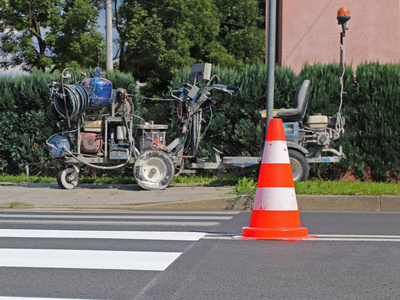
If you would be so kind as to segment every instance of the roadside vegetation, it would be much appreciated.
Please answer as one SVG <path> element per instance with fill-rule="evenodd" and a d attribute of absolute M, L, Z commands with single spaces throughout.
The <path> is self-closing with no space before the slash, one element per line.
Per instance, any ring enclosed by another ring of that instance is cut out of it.
<path fill-rule="evenodd" d="M 295 182 L 296 195 L 302 195 L 306 194 L 313 195 L 400 195 L 400 185 L 395 183 L 359 182 L 332 181 L 310 180 L 303 182 Z M 222 178 L 215 176 L 178 176 L 173 180 L 172 184 L 196 184 L 218 186 L 232 186 L 235 194 L 238 196 L 247 196 L 252 199 L 256 191 L 257 183 L 257 179 L 250 177 L 240 177 Z M 17 176 L 5 175 L 0 175 L 0 182 L 7 183 L 57 183 L 56 178 L 52 177 L 30 176 L 28 181 L 23 173 Z M 105 184 L 135 184 L 134 177 L 102 177 L 94 178 L 86 176 L 80 176 L 80 183 Z"/>

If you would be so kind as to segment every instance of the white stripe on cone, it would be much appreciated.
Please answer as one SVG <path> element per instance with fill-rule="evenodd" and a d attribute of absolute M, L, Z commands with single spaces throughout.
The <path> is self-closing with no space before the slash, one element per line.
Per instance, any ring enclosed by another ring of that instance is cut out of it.
<path fill-rule="evenodd" d="M 298 210 L 295 188 L 285 187 L 266 187 L 262 188 L 258 187 L 256 191 L 255 200 L 253 206 L 253 210 L 283 211 L 293 211 Z"/>
<path fill-rule="evenodd" d="M 286 164 L 284 163 L 290 164 L 288 152 L 287 145 L 286 141 L 265 141 L 263 154 L 262 163 L 262 164 L 277 163 Z"/>

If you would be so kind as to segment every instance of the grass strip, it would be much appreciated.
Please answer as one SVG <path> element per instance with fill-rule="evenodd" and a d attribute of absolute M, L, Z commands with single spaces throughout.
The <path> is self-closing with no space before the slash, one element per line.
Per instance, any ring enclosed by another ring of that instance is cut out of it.
<path fill-rule="evenodd" d="M 295 182 L 296 194 L 301 195 L 307 194 L 312 195 L 400 195 L 400 185 L 395 183 L 359 182 L 325 181 L 313 180 L 302 182 Z M 252 195 L 256 192 L 257 182 L 254 178 L 243 177 L 241 178 L 222 178 L 215 176 L 201 176 L 193 175 L 187 176 L 184 175 L 176 177 L 171 184 L 201 184 L 209 186 L 232 186 L 237 195 Z M 136 182 L 133 177 L 101 177 L 95 178 L 84 176 L 80 176 L 79 183 L 108 184 L 132 184 Z M 50 177 L 31 176 L 27 182 L 25 175 L 22 174 L 17 176 L 7 175 L 0 175 L 0 182 L 15 183 L 31 182 L 34 183 L 57 183 L 56 178 Z"/>

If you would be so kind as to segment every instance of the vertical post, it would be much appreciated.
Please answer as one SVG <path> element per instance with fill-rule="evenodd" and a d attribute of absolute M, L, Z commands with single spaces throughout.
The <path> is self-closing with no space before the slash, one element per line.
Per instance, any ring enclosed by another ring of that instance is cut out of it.
<path fill-rule="evenodd" d="M 345 32 L 345 28 L 342 24 L 342 32 L 340 34 L 340 75 L 342 76 L 344 69 L 344 42 Z"/>
<path fill-rule="evenodd" d="M 113 51 L 112 30 L 112 0 L 105 0 L 106 16 L 106 71 L 111 72 L 113 71 Z"/>
<path fill-rule="evenodd" d="M 275 50 L 276 28 L 276 0 L 269 0 L 269 24 L 268 29 L 269 27 L 268 40 L 268 66 L 267 89 L 267 104 L 266 102 L 267 113 L 266 132 L 267 132 L 269 121 L 273 118 L 274 96 L 274 79 L 275 57 Z"/>
<path fill-rule="evenodd" d="M 338 25 L 342 25 L 342 31 L 340 35 L 340 104 L 339 109 L 337 115 L 336 127 L 340 127 L 339 148 L 339 153 L 342 154 L 343 137 L 343 133 L 344 119 L 342 116 L 342 110 L 344 87 L 344 82 L 343 84 L 345 70 L 344 61 L 344 39 L 346 30 L 348 29 L 346 25 L 347 21 L 351 19 L 349 8 L 343 7 L 338 10 L 337 15 Z"/>
<path fill-rule="evenodd" d="M 29 174 L 30 176 L 29 168 L 29 164 L 27 163 L 25 164 L 26 178 L 28 182 L 29 180 Z"/>

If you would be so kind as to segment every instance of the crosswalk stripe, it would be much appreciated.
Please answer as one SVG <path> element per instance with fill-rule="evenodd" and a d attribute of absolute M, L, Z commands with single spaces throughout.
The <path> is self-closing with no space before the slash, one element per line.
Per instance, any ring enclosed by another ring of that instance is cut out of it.
<path fill-rule="evenodd" d="M 0 296 L 0 300 L 96 300 L 94 299 L 90 299 L 66 298 L 52 298 L 30 297 L 23 297 L 5 296 Z"/>
<path fill-rule="evenodd" d="M 67 238 L 90 239 L 117 239 L 140 240 L 159 240 L 182 241 L 197 241 L 206 235 L 206 233 L 198 232 L 182 232 L 160 231 L 95 231 L 73 230 L 42 230 L 20 229 L 0 229 L 0 237 L 27 238 Z"/>
<path fill-rule="evenodd" d="M 111 251 L 89 250 L 69 250 L 59 249 L 55 250 L 49 249 L 12 249 L 4 248 L 0 250 L 0 267 L 17 267 L 40 268 L 56 268 L 79 269 L 99 269 L 122 270 L 136 270 L 159 271 L 163 271 L 174 261 L 181 255 L 181 252 L 155 252 L 133 251 Z"/>
<path fill-rule="evenodd" d="M 105 221 L 73 220 L 0 220 L 0 224 L 20 224 L 24 225 L 35 224 L 47 224 L 70 225 L 88 224 L 91 225 L 126 225 L 131 226 L 135 225 L 156 226 L 215 226 L 221 224 L 218 222 L 187 222 L 165 221 L 111 221 L 103 220 Z"/>
<path fill-rule="evenodd" d="M 139 215 L 131 215 L 111 216 L 107 216 L 100 215 L 102 216 L 92 215 L 60 215 L 32 214 L 5 214 L 0 216 L 3 218 L 24 218 L 37 219 L 41 218 L 48 219 L 114 219 L 118 219 L 141 220 L 145 219 L 156 220 L 228 220 L 232 219 L 232 216 L 204 216 L 206 215 L 198 216 L 185 216 L 179 215 L 181 216 L 153 215 L 149 216 Z"/>

